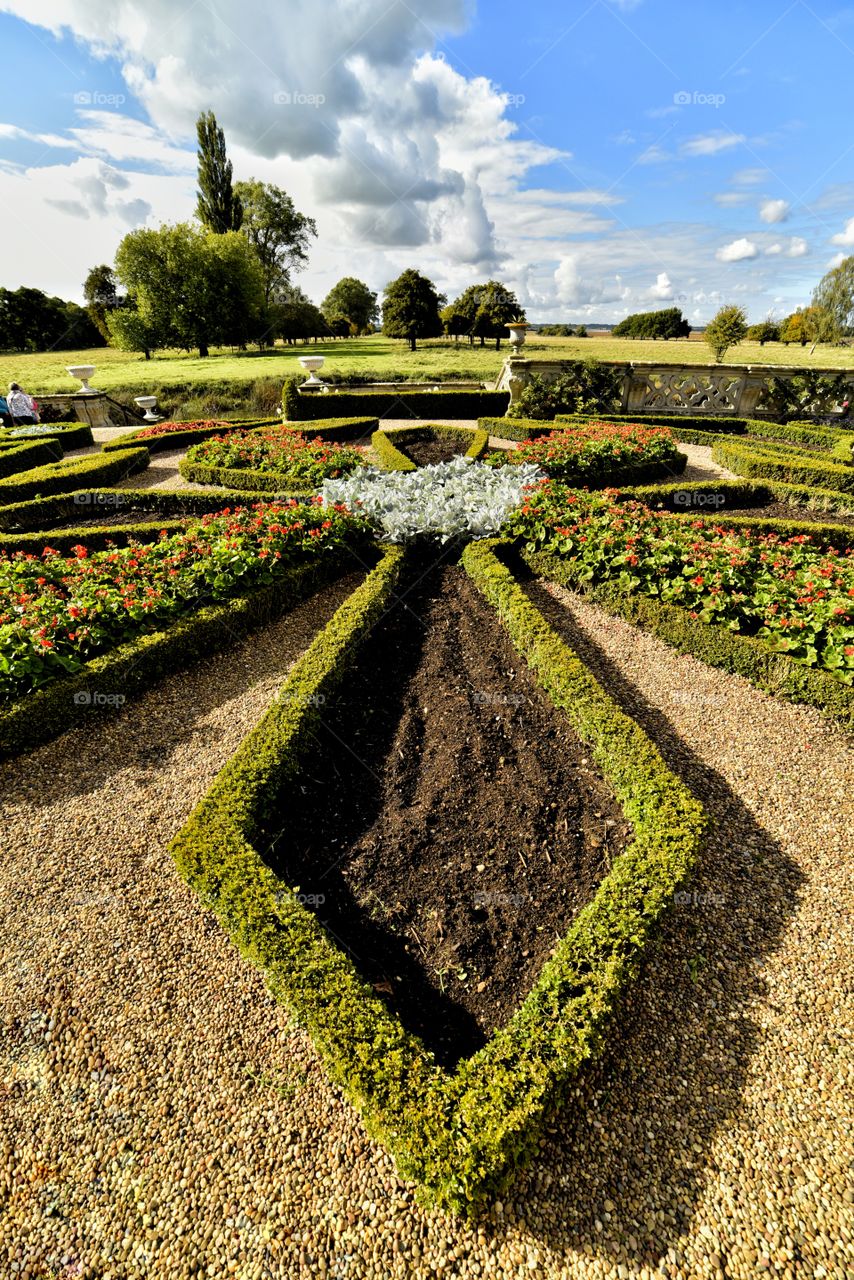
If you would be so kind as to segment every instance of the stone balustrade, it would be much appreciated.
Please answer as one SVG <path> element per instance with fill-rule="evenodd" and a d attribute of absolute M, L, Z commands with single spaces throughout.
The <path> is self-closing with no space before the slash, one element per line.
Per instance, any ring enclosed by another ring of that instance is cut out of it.
<path fill-rule="evenodd" d="M 770 377 L 789 379 L 809 372 L 831 377 L 847 373 L 849 389 L 829 413 L 844 416 L 842 403 L 845 398 L 854 399 L 854 369 L 809 369 L 796 366 L 680 365 L 651 362 L 622 362 L 600 361 L 600 366 L 618 370 L 622 375 L 620 413 L 643 413 L 728 414 L 746 418 L 774 416 L 774 411 L 764 401 Z M 510 391 L 512 403 L 516 401 L 533 374 L 551 381 L 567 370 L 567 361 L 525 358 L 513 356 L 506 360 L 495 388 Z"/>

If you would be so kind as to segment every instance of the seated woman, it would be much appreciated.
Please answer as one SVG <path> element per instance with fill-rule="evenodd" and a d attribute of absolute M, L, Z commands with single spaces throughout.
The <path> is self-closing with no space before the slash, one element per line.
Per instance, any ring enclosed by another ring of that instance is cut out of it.
<path fill-rule="evenodd" d="M 38 423 L 38 414 L 33 399 L 15 382 L 11 382 L 9 390 L 9 394 L 6 398 L 8 410 L 11 415 L 14 425 L 29 425 Z"/>

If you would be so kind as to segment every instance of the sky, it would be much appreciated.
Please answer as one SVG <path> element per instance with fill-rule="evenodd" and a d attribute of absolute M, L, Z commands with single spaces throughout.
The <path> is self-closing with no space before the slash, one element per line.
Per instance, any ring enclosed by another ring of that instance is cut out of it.
<path fill-rule="evenodd" d="M 537 0 L 254 0 L 0 0 L 0 286 L 30 285 L 80 302 L 87 269 L 112 257 L 128 230 L 191 218 L 195 207 L 195 119 L 211 108 L 224 128 L 236 179 L 257 178 L 283 186 L 319 227 L 307 268 L 296 281 L 317 302 L 342 275 L 357 275 L 378 292 L 405 267 L 416 266 L 452 298 L 470 284 L 497 277 L 514 288 L 531 321 L 612 322 L 633 311 L 678 305 L 693 323 L 706 322 L 722 303 L 741 303 L 753 322 L 803 306 L 826 269 L 854 251 L 854 9 L 824 0 Z"/>

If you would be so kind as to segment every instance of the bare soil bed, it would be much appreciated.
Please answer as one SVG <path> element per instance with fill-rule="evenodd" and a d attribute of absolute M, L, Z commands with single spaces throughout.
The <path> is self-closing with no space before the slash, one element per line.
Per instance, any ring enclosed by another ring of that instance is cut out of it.
<path fill-rule="evenodd" d="M 854 514 L 847 514 L 831 511 L 814 510 L 806 507 L 780 502 L 774 502 L 762 506 L 724 505 L 717 514 L 722 518 L 729 516 L 752 517 L 758 519 L 781 519 L 800 522 L 844 525 L 854 528 Z"/>
<path fill-rule="evenodd" d="M 504 635 L 495 617 L 459 567 L 444 567 L 419 575 L 371 636 L 336 699 L 324 707 L 314 752 L 297 783 L 286 790 L 265 831 L 267 860 L 282 878 L 310 900 L 323 923 L 403 1022 L 448 1066 L 474 1051 L 511 1016 L 532 986 L 547 956 L 631 836 L 630 825 L 563 714 L 553 708 Z"/>
<path fill-rule="evenodd" d="M 439 437 L 427 437 L 409 442 L 397 440 L 397 447 L 418 466 L 428 466 L 450 461 L 466 452 L 471 442 L 463 437 L 449 436 L 443 435 Z"/>

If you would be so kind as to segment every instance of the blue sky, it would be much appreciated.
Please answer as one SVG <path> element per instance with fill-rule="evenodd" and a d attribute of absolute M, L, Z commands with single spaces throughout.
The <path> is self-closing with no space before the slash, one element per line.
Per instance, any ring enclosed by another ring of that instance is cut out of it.
<path fill-rule="evenodd" d="M 416 264 L 452 295 L 474 281 L 497 276 L 512 284 L 533 320 L 609 320 L 646 307 L 680 305 L 694 322 L 704 322 L 725 300 L 743 303 L 753 320 L 803 304 L 827 266 L 854 251 L 854 138 L 850 126 L 854 52 L 854 8 L 812 0 L 688 5 L 667 0 L 597 0 L 572 3 L 445 0 L 294 0 L 248 7 L 239 0 L 200 0 L 185 7 L 161 0 L 0 0 L 0 157 L 6 194 L 0 210 L 1 284 L 29 284 L 77 298 L 88 266 L 112 259 L 118 240 L 131 228 L 191 217 L 194 205 L 194 119 L 210 106 L 224 125 L 237 176 L 278 182 L 317 220 L 320 233 L 300 285 L 319 299 L 341 274 L 358 274 L 378 290 L 403 267 Z"/>

